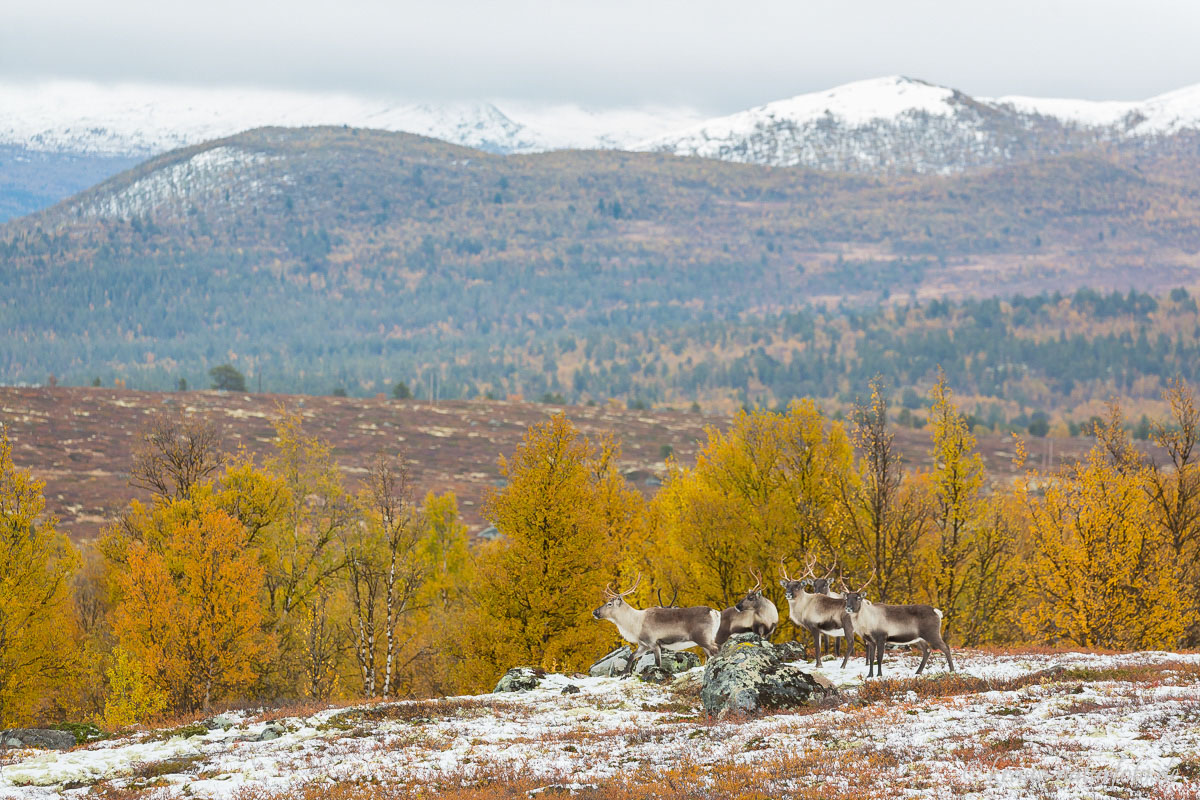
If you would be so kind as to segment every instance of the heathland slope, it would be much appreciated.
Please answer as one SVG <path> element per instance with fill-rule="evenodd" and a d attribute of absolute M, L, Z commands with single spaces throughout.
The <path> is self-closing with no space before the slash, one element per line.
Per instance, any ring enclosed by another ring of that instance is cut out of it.
<path fill-rule="evenodd" d="M 303 415 L 307 431 L 327 441 L 352 484 L 376 453 L 406 452 L 417 491 L 454 491 L 473 534 L 486 525 L 480 511 L 488 490 L 504 484 L 496 463 L 499 455 L 511 455 L 531 424 L 561 410 L 589 437 L 611 432 L 622 444 L 621 470 L 629 481 L 647 494 L 655 492 L 669 451 L 683 464 L 692 465 L 708 424 L 724 430 L 728 418 L 676 411 L 631 410 L 611 405 L 569 407 L 496 401 L 440 402 L 203 392 L 165 393 L 105 389 L 59 388 L 22 389 L 0 387 L 0 420 L 13 442 L 15 464 L 46 483 L 47 510 L 60 518 L 61 528 L 77 541 L 94 537 L 133 498 L 149 495 L 128 485 L 131 452 L 153 413 L 182 410 L 216 423 L 228 451 L 242 447 L 259 456 L 271 453 L 275 435 L 272 424 L 283 410 Z M 1016 474 L 1011 436 L 980 434 L 978 447 L 993 480 L 1008 481 Z M 1062 438 L 1030 446 L 1034 461 L 1047 465 L 1082 456 L 1092 443 L 1088 438 Z M 930 460 L 929 432 L 898 427 L 896 440 L 908 465 L 927 468 Z"/>

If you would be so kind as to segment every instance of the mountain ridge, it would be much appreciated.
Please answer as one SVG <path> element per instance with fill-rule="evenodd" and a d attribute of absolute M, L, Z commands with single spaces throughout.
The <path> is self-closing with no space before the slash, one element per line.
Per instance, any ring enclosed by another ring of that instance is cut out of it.
<path fill-rule="evenodd" d="M 45 207 L 142 158 L 261 127 L 333 125 L 414 133 L 493 153 L 520 154 L 566 149 L 608 149 L 661 152 L 772 166 L 802 166 L 826 171 L 874 174 L 948 174 L 1090 150 L 1103 145 L 1148 142 L 1200 129 L 1200 83 L 1137 102 L 1011 96 L 989 98 L 894 74 L 779 100 L 729 115 L 708 118 L 687 107 L 588 109 L 575 105 L 542 106 L 494 101 L 430 104 L 339 94 L 247 89 L 187 89 L 125 85 L 106 87 L 83 83 L 0 84 L 0 221 Z"/>

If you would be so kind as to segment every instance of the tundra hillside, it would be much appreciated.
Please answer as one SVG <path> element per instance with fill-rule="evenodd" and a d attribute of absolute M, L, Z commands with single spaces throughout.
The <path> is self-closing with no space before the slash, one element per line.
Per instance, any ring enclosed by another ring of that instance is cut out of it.
<path fill-rule="evenodd" d="M 377 394 L 402 381 L 425 397 L 521 396 L 719 407 L 783 405 L 796 395 L 849 401 L 880 370 L 897 385 L 930 385 L 939 362 L 959 395 L 1000 403 L 1007 419 L 1029 409 L 1073 413 L 1084 401 L 1110 392 L 1153 398 L 1169 375 L 1194 376 L 1199 220 L 1194 139 L 1051 158 L 968 175 L 878 178 L 647 154 L 578 151 L 504 157 L 399 133 L 321 128 L 259 130 L 162 155 L 50 209 L 0 227 L 0 333 L 21 346 L 0 351 L 0 381 L 41 385 L 52 374 L 68 385 L 121 382 L 134 389 L 205 385 L 211 368 L 231 362 L 256 386 L 274 392 Z"/>
<path fill-rule="evenodd" d="M 629 603 L 645 609 L 659 589 L 678 596 L 678 605 L 726 608 L 742 600 L 757 577 L 813 559 L 832 565 L 850 587 L 871 582 L 872 601 L 933 604 L 944 615 L 942 632 L 953 647 L 1008 644 L 1134 649 L 1195 647 L 1200 641 L 1200 476 L 1196 396 L 1188 385 L 1174 380 L 1163 398 L 1169 413 L 1152 426 L 1165 460 L 1150 464 L 1135 450 L 1116 402 L 1095 430 L 1096 444 L 1086 457 L 1049 474 L 1028 473 L 1014 485 L 989 485 L 972 433 L 943 377 L 932 388 L 930 468 L 906 470 L 895 447 L 885 388 L 876 381 L 846 422 L 824 415 L 812 401 L 796 401 L 785 411 L 740 412 L 725 431 L 709 428 L 691 467 L 672 461 L 664 486 L 648 499 L 619 472 L 620 441 L 613 435 L 586 436 L 562 413 L 532 426 L 499 468 L 506 484 L 490 493 L 484 512 L 502 536 L 471 544 L 452 493 L 416 495 L 404 452 L 363 459 L 352 484 L 298 415 L 281 415 L 269 456 L 222 452 L 204 419 L 174 412 L 147 429 L 129 474 L 153 499 L 132 502 L 96 542 L 74 548 L 45 515 L 41 484 L 14 465 L 7 435 L 0 439 L 0 554 L 0 724 L 88 718 L 116 730 L 137 722 L 243 703 L 438 695 L 487 689 L 513 664 L 574 673 L 613 647 L 616 631 L 592 617 L 608 585 L 641 582 Z M 778 583 L 764 580 L 760 591 L 778 608 L 787 608 Z M 773 632 L 776 640 L 793 638 L 798 631 L 786 622 Z"/>

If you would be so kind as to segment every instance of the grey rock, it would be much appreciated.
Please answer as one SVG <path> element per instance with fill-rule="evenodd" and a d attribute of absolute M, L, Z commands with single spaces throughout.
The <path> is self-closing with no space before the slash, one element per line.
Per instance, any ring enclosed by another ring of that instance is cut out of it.
<path fill-rule="evenodd" d="M 638 674 L 639 679 L 644 682 L 658 684 L 663 684 L 671 679 L 672 674 L 665 669 L 656 666 L 653 663 L 643 668 Z"/>
<path fill-rule="evenodd" d="M 793 640 L 774 644 L 775 649 L 780 655 L 782 660 L 791 662 L 808 660 L 807 647 L 798 641 Z"/>
<path fill-rule="evenodd" d="M 278 738 L 286 733 L 287 729 L 281 724 L 273 722 L 267 724 L 259 735 L 255 737 L 255 741 L 268 741 Z"/>
<path fill-rule="evenodd" d="M 632 654 L 631 647 L 622 646 L 607 654 L 593 664 L 589 670 L 589 675 L 596 677 L 608 677 L 624 674 L 627 665 Z M 690 670 L 700 665 L 700 659 L 695 653 L 688 651 L 669 651 L 663 650 L 661 657 L 662 664 L 661 669 L 669 675 L 673 675 Z M 633 673 L 640 676 L 649 667 L 656 667 L 653 652 L 641 655 L 634 667 Z"/>
<path fill-rule="evenodd" d="M 610 677 L 624 672 L 632 653 L 628 646 L 620 646 L 599 659 L 589 668 L 588 674 L 593 677 Z"/>
<path fill-rule="evenodd" d="M 210 718 L 203 723 L 208 730 L 214 730 L 218 729 L 227 731 L 238 723 L 235 720 L 223 714 Z"/>
<path fill-rule="evenodd" d="M 0 731 L 0 746 L 7 748 L 25 748 L 67 750 L 75 746 L 77 742 L 74 734 L 67 731 L 48 729 L 35 729 L 15 728 Z"/>
<path fill-rule="evenodd" d="M 575 694 L 580 693 L 581 689 L 577 686 L 572 684 L 569 684 L 561 690 L 561 694 L 565 695 L 570 694 Z"/>
<path fill-rule="evenodd" d="M 755 633 L 733 635 L 722 646 L 718 654 L 709 660 L 704 672 L 701 691 L 701 702 L 709 713 L 721 717 L 754 713 L 766 710 L 798 707 L 837 691 L 831 687 L 823 685 L 814 676 L 787 662 L 793 654 L 786 648 L 778 648 Z"/>
<path fill-rule="evenodd" d="M 538 687 L 545 674 L 544 670 L 526 667 L 511 668 L 501 677 L 493 691 L 495 693 L 528 691 Z"/>

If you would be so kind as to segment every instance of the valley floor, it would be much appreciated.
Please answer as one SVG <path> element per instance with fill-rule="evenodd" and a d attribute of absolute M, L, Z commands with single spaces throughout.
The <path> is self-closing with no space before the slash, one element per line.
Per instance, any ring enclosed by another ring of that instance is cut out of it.
<path fill-rule="evenodd" d="M 916 657 L 889 653 L 886 680 L 865 681 L 861 657 L 844 670 L 828 662 L 822 672 L 842 689 L 840 698 L 816 706 L 741 720 L 709 721 L 699 703 L 699 668 L 662 687 L 631 680 L 550 675 L 532 692 L 329 708 L 286 717 L 285 712 L 225 714 L 227 729 L 144 732 L 59 753 L 0 751 L 0 798 L 100 797 L 119 798 L 399 798 L 405 797 L 518 798 L 573 794 L 578 797 L 743 798 L 1063 798 L 1144 797 L 1178 800 L 1200 798 L 1200 654 L 1148 653 L 1114 654 L 959 652 L 954 676 L 933 656 L 927 676 L 912 678 Z"/>

